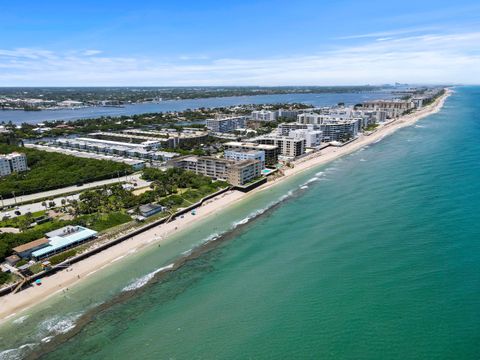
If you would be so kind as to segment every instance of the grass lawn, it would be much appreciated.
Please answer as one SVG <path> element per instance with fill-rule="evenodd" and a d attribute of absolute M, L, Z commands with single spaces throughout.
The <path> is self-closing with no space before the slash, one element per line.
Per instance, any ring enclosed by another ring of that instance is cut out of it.
<path fill-rule="evenodd" d="M 103 231 L 108 229 L 128 222 L 132 220 L 131 216 L 123 212 L 113 212 L 106 214 L 94 214 L 81 216 L 77 219 L 83 220 L 85 222 L 86 226 L 90 228 L 99 232 Z"/>
<path fill-rule="evenodd" d="M 19 228 L 21 223 L 28 217 L 24 214 L 13 218 L 8 219 L 4 219 L 0 221 L 0 227 L 10 227 Z M 35 212 L 31 214 L 33 218 L 35 218 L 41 216 L 45 214 L 44 210 L 36 212 Z"/>

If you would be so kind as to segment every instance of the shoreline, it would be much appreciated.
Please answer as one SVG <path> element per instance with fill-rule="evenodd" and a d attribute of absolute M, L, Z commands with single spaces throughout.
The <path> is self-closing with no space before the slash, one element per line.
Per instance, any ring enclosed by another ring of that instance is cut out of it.
<path fill-rule="evenodd" d="M 213 215 L 242 200 L 250 197 L 306 170 L 329 163 L 341 157 L 357 151 L 367 145 L 378 142 L 402 128 L 413 124 L 424 117 L 437 113 L 443 106 L 446 99 L 454 91 L 447 89 L 445 94 L 438 99 L 432 104 L 422 109 L 381 126 L 375 131 L 368 135 L 363 135 L 351 142 L 341 147 L 335 147 L 331 146 L 316 153 L 309 155 L 296 161 L 293 168 L 286 168 L 284 172 L 285 176 L 276 179 L 267 183 L 248 193 L 232 190 L 207 201 L 204 205 L 197 208 L 197 215 L 185 214 L 184 218 L 179 218 L 169 223 L 157 226 L 77 263 L 51 276 L 39 287 L 32 286 L 15 294 L 10 294 L 0 298 L 0 325 L 7 320 L 53 296 L 65 288 L 73 286 L 100 270 L 142 249 L 165 242 L 171 234 L 187 229 L 196 224 L 195 220 L 201 220 Z"/>

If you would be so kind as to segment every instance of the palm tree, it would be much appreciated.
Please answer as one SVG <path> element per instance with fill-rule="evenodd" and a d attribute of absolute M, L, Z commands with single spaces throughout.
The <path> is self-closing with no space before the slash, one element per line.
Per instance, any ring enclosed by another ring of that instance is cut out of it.
<path fill-rule="evenodd" d="M 62 210 L 65 211 L 65 206 L 67 202 L 68 201 L 64 198 L 61 199 Z"/>

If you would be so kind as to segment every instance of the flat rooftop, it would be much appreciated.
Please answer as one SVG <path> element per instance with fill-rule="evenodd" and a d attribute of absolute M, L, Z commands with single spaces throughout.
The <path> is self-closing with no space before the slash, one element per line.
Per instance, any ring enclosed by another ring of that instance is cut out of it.
<path fill-rule="evenodd" d="M 248 154 L 254 155 L 257 154 L 262 151 L 261 149 L 255 150 L 254 149 L 244 150 L 242 150 L 228 149 L 224 151 L 230 151 L 239 153 Z"/>
<path fill-rule="evenodd" d="M 49 245 L 42 248 L 33 252 L 32 256 L 37 258 L 42 257 L 53 252 L 59 251 L 67 247 L 72 246 L 80 242 L 91 238 L 97 234 L 97 232 L 93 230 L 80 226 L 68 226 L 48 233 L 45 235 L 54 235 L 48 239 Z"/>
<path fill-rule="evenodd" d="M 254 149 L 273 150 L 279 148 L 275 145 L 260 144 L 249 142 L 239 142 L 231 141 L 233 142 L 229 142 L 225 143 L 225 146 L 238 147 L 240 147 Z"/>
<path fill-rule="evenodd" d="M 85 144 L 89 143 L 94 144 L 107 144 L 113 146 L 117 145 L 126 148 L 140 147 L 141 148 L 145 147 L 145 145 L 126 142 L 114 141 L 108 140 L 104 140 L 92 138 L 85 138 L 81 137 L 83 138 L 77 138 L 73 140 L 67 140 L 72 143 L 77 142 L 82 142 Z"/>

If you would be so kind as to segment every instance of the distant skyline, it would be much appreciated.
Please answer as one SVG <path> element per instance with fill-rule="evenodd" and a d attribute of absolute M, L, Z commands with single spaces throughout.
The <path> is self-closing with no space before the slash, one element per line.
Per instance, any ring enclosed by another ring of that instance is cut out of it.
<path fill-rule="evenodd" d="M 22 2 L 2 4 L 2 19 L 0 23 L 0 86 L 219 86 L 252 85 L 267 86 L 290 85 L 354 85 L 394 83 L 453 83 L 480 84 L 480 4 L 476 1 L 416 1 L 388 2 L 343 0 L 337 1 L 203 1 L 97 1 L 68 2 L 55 0 L 43 2 L 28 0 Z"/>

